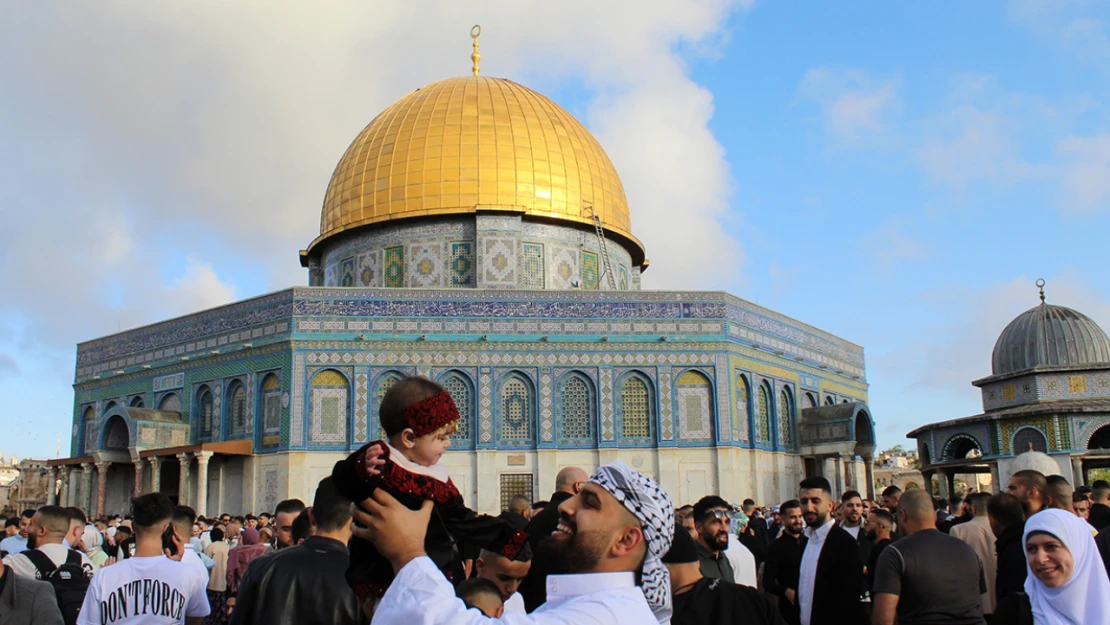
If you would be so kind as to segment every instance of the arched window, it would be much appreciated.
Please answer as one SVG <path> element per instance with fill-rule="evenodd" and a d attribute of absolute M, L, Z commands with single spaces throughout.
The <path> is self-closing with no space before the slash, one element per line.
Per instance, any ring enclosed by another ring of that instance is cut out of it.
<path fill-rule="evenodd" d="M 750 392 L 750 387 L 745 376 L 741 375 L 737 378 L 736 389 L 736 396 L 734 416 L 732 427 L 733 429 L 733 440 L 747 441 L 749 436 Z"/>
<path fill-rule="evenodd" d="M 378 414 L 378 438 L 382 439 L 386 439 L 386 434 L 381 424 L 380 413 L 380 408 L 385 395 L 402 377 L 396 373 L 387 373 L 379 378 L 376 389 L 374 393 L 375 403 L 374 408 L 375 414 Z"/>
<path fill-rule="evenodd" d="M 678 436 L 680 440 L 694 440 L 699 441 L 712 440 L 713 408 L 711 383 L 705 375 L 697 371 L 689 370 L 679 376 L 676 383 L 677 412 L 678 422 Z"/>
<path fill-rule="evenodd" d="M 521 376 L 513 374 L 501 385 L 501 439 L 512 441 L 527 441 L 532 439 L 533 433 L 532 423 L 533 419 L 532 392 L 531 385 Z"/>
<path fill-rule="evenodd" d="M 144 408 L 144 403 L 142 396 L 134 396 L 130 402 L 129 406 L 135 408 Z"/>
<path fill-rule="evenodd" d="M 758 389 L 757 396 L 757 432 L 759 441 L 769 443 L 770 441 L 770 409 L 768 393 L 765 386 L 761 385 Z"/>
<path fill-rule="evenodd" d="M 246 433 L 246 394 L 245 389 L 240 382 L 235 381 L 229 386 L 226 398 L 227 433 L 232 437 L 240 436 Z"/>
<path fill-rule="evenodd" d="M 833 397 L 834 396 L 828 395 L 825 398 L 825 405 L 830 406 L 835 405 L 835 401 Z"/>
<path fill-rule="evenodd" d="M 629 375 L 624 380 L 621 386 L 621 437 L 627 439 L 649 439 L 653 437 L 652 425 L 653 419 L 649 388 L 646 382 L 638 376 Z"/>
<path fill-rule="evenodd" d="M 350 386 L 347 378 L 335 370 L 329 369 L 318 372 L 311 382 L 310 404 L 311 424 L 308 440 L 313 443 L 339 445 L 347 443 L 347 430 L 349 415 Z"/>
<path fill-rule="evenodd" d="M 815 397 L 812 393 L 807 392 L 804 396 L 804 408 L 815 408 L 819 406 Z"/>
<path fill-rule="evenodd" d="M 780 445 L 784 448 L 790 448 L 792 445 L 792 426 L 793 404 L 788 391 L 785 388 L 780 391 L 778 421 L 779 439 Z"/>
<path fill-rule="evenodd" d="M 1045 453 L 1048 451 L 1046 437 L 1038 429 L 1031 427 L 1023 427 L 1014 435 L 1012 447 L 1013 456 L 1030 451 L 1035 451 Z"/>
<path fill-rule="evenodd" d="M 161 398 L 157 410 L 169 412 L 181 412 L 181 402 L 179 396 L 175 393 L 168 393 Z"/>
<path fill-rule="evenodd" d="M 569 374 L 562 383 L 559 390 L 559 408 L 560 440 L 590 440 L 593 436 L 592 426 L 594 410 L 594 400 L 590 384 L 585 378 L 578 374 Z"/>
<path fill-rule="evenodd" d="M 194 420 L 196 424 L 198 438 L 203 439 L 210 439 L 213 433 L 214 419 L 214 397 L 210 389 L 206 386 L 202 386 L 198 393 Z"/>
<path fill-rule="evenodd" d="M 85 430 L 85 445 L 84 449 L 86 454 L 96 449 L 97 443 L 97 432 L 95 426 L 96 415 L 95 410 L 91 407 L 87 407 L 83 414 L 83 418 Z"/>
<path fill-rule="evenodd" d="M 451 439 L 466 442 L 471 440 L 472 404 L 472 396 L 470 384 L 460 373 L 450 373 L 442 380 L 441 385 L 448 391 L 455 403 L 460 415 L 456 432 L 452 434 Z"/>
<path fill-rule="evenodd" d="M 269 435 L 280 434 L 281 404 L 281 385 L 277 375 L 270 373 L 264 378 L 261 389 L 262 399 L 263 425 L 263 435 Z"/>

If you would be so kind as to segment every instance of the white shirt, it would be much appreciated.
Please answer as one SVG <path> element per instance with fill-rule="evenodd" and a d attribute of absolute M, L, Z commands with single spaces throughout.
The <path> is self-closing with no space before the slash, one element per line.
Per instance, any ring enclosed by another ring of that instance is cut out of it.
<path fill-rule="evenodd" d="M 207 579 L 209 578 L 208 568 L 198 552 L 196 552 L 192 544 L 184 544 L 184 552 L 181 562 L 194 568 Z"/>
<path fill-rule="evenodd" d="M 32 579 L 40 579 L 41 577 L 36 567 L 24 553 L 9 555 L 3 559 L 3 564 L 10 566 L 17 575 Z M 58 543 L 42 545 L 37 550 L 44 552 L 57 567 L 66 562 L 70 550 Z M 82 566 L 88 578 L 92 576 L 96 568 L 90 559 L 83 553 L 80 553 Z"/>
<path fill-rule="evenodd" d="M 184 624 L 186 617 L 206 617 L 210 611 L 206 591 L 208 577 L 199 573 L 190 565 L 174 561 L 164 556 L 133 557 L 99 570 L 91 581 L 77 620 L 77 625 L 159 625 Z"/>
<path fill-rule="evenodd" d="M 799 585 L 797 593 L 801 625 L 810 625 L 812 611 L 816 572 L 821 551 L 829 532 L 835 524 L 835 519 L 831 518 L 819 528 L 806 528 L 805 532 L 809 540 L 804 550 L 800 568 Z"/>
<path fill-rule="evenodd" d="M 510 611 L 517 612 L 522 614 L 526 613 L 526 607 L 522 596 L 519 592 L 515 592 L 509 599 L 504 602 L 504 611 Z"/>
<path fill-rule="evenodd" d="M 756 560 L 750 550 L 740 542 L 735 535 L 730 534 L 728 546 L 724 554 L 732 567 L 735 583 L 756 588 L 758 583 Z"/>
<path fill-rule="evenodd" d="M 848 532 L 853 538 L 858 540 L 859 531 L 860 531 L 862 524 L 857 525 L 852 527 L 842 524 L 841 523 L 841 528 Z"/>
<path fill-rule="evenodd" d="M 631 572 L 572 575 L 552 575 L 547 577 L 547 602 L 528 615 L 506 610 L 501 619 L 488 619 L 476 609 L 467 610 L 462 601 L 455 597 L 454 589 L 428 557 L 420 557 L 406 564 L 394 579 L 374 614 L 372 623 L 376 625 L 487 625 L 494 623 L 510 625 L 659 625 Z"/>

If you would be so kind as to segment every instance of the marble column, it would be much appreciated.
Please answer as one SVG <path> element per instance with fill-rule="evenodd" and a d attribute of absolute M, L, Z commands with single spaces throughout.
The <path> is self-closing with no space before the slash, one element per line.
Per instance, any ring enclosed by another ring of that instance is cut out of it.
<path fill-rule="evenodd" d="M 189 477 L 192 454 L 185 452 L 176 454 L 180 465 L 179 476 L 178 505 L 188 505 L 189 497 Z"/>
<path fill-rule="evenodd" d="M 49 488 L 47 492 L 47 505 L 58 505 L 57 490 L 57 467 L 49 466 L 47 470 Z"/>
<path fill-rule="evenodd" d="M 949 496 L 949 482 L 948 475 L 944 472 L 939 472 L 936 474 L 938 481 L 938 496 L 946 500 Z"/>
<path fill-rule="evenodd" d="M 92 506 L 94 501 L 92 494 L 92 463 L 81 463 L 83 473 L 82 478 L 82 490 L 80 503 L 76 505 L 89 515 L 93 516 Z"/>
<path fill-rule="evenodd" d="M 834 476 L 836 492 L 833 495 L 834 501 L 838 501 L 844 490 L 844 482 L 842 462 L 840 456 L 833 456 Z"/>
<path fill-rule="evenodd" d="M 66 505 L 74 507 L 78 506 L 79 502 L 78 496 L 79 490 L 79 480 L 78 471 L 75 467 L 71 466 L 67 468 L 67 475 L 68 485 L 66 495 Z"/>
<path fill-rule="evenodd" d="M 990 473 L 992 482 L 991 489 L 994 493 L 1002 492 L 1003 487 L 1000 482 L 1000 478 L 999 469 L 997 463 L 995 463 L 990 465 Z"/>
<path fill-rule="evenodd" d="M 865 474 L 867 483 L 866 488 L 866 497 L 874 501 L 875 499 L 874 473 L 873 460 L 871 457 L 864 457 L 865 467 Z"/>
<path fill-rule="evenodd" d="M 133 497 L 136 498 L 143 494 L 143 477 L 144 461 L 140 458 L 133 459 L 134 471 L 134 476 Z"/>
<path fill-rule="evenodd" d="M 213 454 L 211 451 L 199 451 L 194 453 L 197 460 L 197 479 L 196 502 L 195 510 L 198 516 L 207 516 L 206 508 L 208 492 L 208 463 Z"/>
<path fill-rule="evenodd" d="M 1077 489 L 1081 486 L 1086 485 L 1086 477 L 1083 465 L 1082 458 L 1079 456 L 1072 456 L 1071 461 L 1073 473 L 1073 488 Z"/>
<path fill-rule="evenodd" d="M 97 462 L 96 465 L 98 476 L 98 481 L 96 495 L 96 510 L 94 514 L 97 516 L 102 516 L 106 514 L 106 497 L 108 470 L 112 462 Z"/>
<path fill-rule="evenodd" d="M 162 459 L 156 456 L 151 456 L 146 459 L 150 463 L 151 473 L 151 492 L 160 492 L 161 488 L 161 467 Z"/>

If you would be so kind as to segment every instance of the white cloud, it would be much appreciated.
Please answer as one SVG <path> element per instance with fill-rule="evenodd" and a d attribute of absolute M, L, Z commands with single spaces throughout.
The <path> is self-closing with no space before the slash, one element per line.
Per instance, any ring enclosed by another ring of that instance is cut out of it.
<path fill-rule="evenodd" d="M 1035 169 L 1021 157 L 1014 123 L 1003 114 L 969 105 L 962 105 L 929 122 L 931 127 L 918 153 L 924 172 L 936 181 L 959 187 L 974 181 L 985 181 L 997 184 L 1013 184 L 1034 173 Z"/>
<path fill-rule="evenodd" d="M 1105 20 L 1090 16 L 1100 11 L 1105 16 L 1105 3 L 1086 0 L 1011 0 L 1007 11 L 1010 18 L 1026 27 L 1038 39 L 1053 44 L 1091 66 L 1105 72 L 1110 66 L 1110 30 Z"/>
<path fill-rule="evenodd" d="M 878 226 L 875 230 L 860 238 L 859 246 L 873 255 L 882 269 L 888 269 L 897 262 L 907 261 L 922 260 L 928 257 L 930 251 L 922 242 L 908 234 L 902 219 L 896 218 L 891 218 Z"/>
<path fill-rule="evenodd" d="M 1062 165 L 1060 209 L 1064 212 L 1083 214 L 1110 209 L 1110 132 L 1091 137 L 1070 137 L 1057 142 L 1055 152 Z"/>
<path fill-rule="evenodd" d="M 798 96 L 816 102 L 820 108 L 823 123 L 828 131 L 840 141 L 851 142 L 867 135 L 875 135 L 888 129 L 892 116 L 899 106 L 898 91 L 901 82 L 897 77 L 884 80 L 875 79 L 862 70 L 821 67 L 809 69 L 798 86 Z"/>

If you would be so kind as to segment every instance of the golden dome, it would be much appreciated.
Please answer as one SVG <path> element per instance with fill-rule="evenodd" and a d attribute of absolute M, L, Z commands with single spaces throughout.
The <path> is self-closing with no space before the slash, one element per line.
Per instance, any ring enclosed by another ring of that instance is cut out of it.
<path fill-rule="evenodd" d="M 516 212 L 524 215 L 594 225 L 588 209 L 591 205 L 606 231 L 628 243 L 635 262 L 643 261 L 643 246 L 631 235 L 630 218 L 624 190 L 615 168 L 597 140 L 573 116 L 546 97 L 509 80 L 470 75 L 438 81 L 406 95 L 378 115 L 357 136 L 339 162 L 328 185 L 322 211 L 320 235 L 308 249 L 332 235 L 361 226 L 405 218 L 496 211 Z"/>

